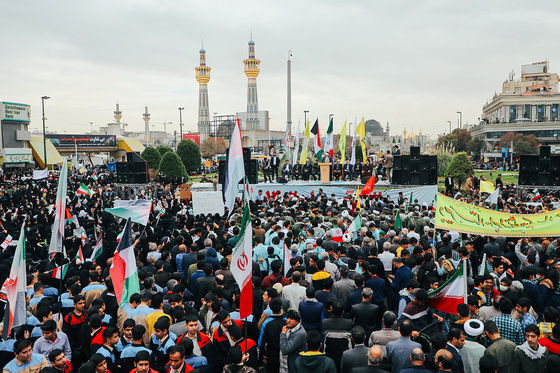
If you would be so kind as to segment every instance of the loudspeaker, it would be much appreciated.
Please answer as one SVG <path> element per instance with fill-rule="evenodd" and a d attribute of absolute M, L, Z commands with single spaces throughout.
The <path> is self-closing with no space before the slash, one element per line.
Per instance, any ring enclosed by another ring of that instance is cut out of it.
<path fill-rule="evenodd" d="M 411 159 L 420 159 L 420 147 L 416 146 L 411 146 L 410 149 L 410 155 Z"/>
<path fill-rule="evenodd" d="M 398 185 L 401 184 L 401 177 L 402 171 L 400 170 L 393 170 L 392 177 L 392 184 Z"/>
<path fill-rule="evenodd" d="M 550 181 L 552 186 L 560 186 L 560 172 L 552 172 L 550 175 Z"/>
<path fill-rule="evenodd" d="M 126 163 L 126 168 L 128 173 L 134 173 L 134 163 L 132 162 L 126 162 L 125 165 Z"/>
<path fill-rule="evenodd" d="M 421 166 L 421 171 L 428 171 L 430 168 L 430 156 L 428 155 L 421 155 L 420 158 L 420 163 L 421 161 L 420 168 Z"/>
<path fill-rule="evenodd" d="M 420 159 L 411 159 L 410 162 L 410 172 L 420 172 L 421 169 L 420 164 Z"/>
<path fill-rule="evenodd" d="M 530 169 L 530 159 L 528 155 L 521 155 L 520 158 L 520 171 L 526 171 Z"/>
<path fill-rule="evenodd" d="M 145 160 L 136 152 L 127 152 L 127 162 L 145 162 Z"/>
<path fill-rule="evenodd" d="M 134 162 L 133 165 L 134 173 L 146 173 L 147 169 L 146 164 L 145 162 Z"/>
<path fill-rule="evenodd" d="M 224 160 L 219 160 L 218 167 L 218 171 L 219 177 L 218 175 L 218 180 L 220 184 L 224 184 L 225 182 L 225 173 L 227 162 Z"/>
<path fill-rule="evenodd" d="M 430 165 L 430 170 L 434 170 L 437 171 L 438 166 L 437 165 L 437 156 L 435 155 L 431 155 L 429 159 Z M 437 181 L 436 183 L 433 184 L 437 184 Z"/>
<path fill-rule="evenodd" d="M 410 185 L 410 172 L 406 171 L 401 171 L 401 180 L 400 185 Z"/>
<path fill-rule="evenodd" d="M 410 156 L 406 155 L 401 155 L 401 170 L 404 171 L 410 171 Z"/>
<path fill-rule="evenodd" d="M 539 156 L 537 155 L 530 155 L 530 170 L 538 170 L 539 166 Z"/>
<path fill-rule="evenodd" d="M 529 176 L 528 172 L 524 171 L 520 171 L 519 173 L 519 177 L 518 181 L 520 185 L 528 185 L 529 181 L 528 176 Z"/>
<path fill-rule="evenodd" d="M 539 154 L 541 159 L 550 159 L 551 153 L 551 147 L 549 146 L 539 146 Z"/>
<path fill-rule="evenodd" d="M 419 172 L 412 172 L 411 170 L 410 175 L 410 184 L 408 185 L 421 185 L 421 173 Z"/>
<path fill-rule="evenodd" d="M 428 170 L 422 170 L 420 173 L 420 185 L 431 185 L 430 178 L 430 171 Z"/>
<path fill-rule="evenodd" d="M 246 147 L 244 147 L 243 150 L 243 154 L 244 162 L 248 163 L 250 159 L 251 161 L 251 149 Z M 227 154 L 230 152 L 226 153 Z"/>
<path fill-rule="evenodd" d="M 249 184 L 257 184 L 258 182 L 258 161 L 255 159 L 249 159 L 249 162 L 245 162 L 245 172 L 247 176 Z"/>
<path fill-rule="evenodd" d="M 550 180 L 551 182 L 550 172 L 539 172 L 538 177 L 538 185 L 543 186 L 549 186 L 551 185 Z"/>
<path fill-rule="evenodd" d="M 429 178 L 430 182 L 429 185 L 437 185 L 437 166 L 436 169 L 431 169 L 429 172 Z"/>
<path fill-rule="evenodd" d="M 527 185 L 535 186 L 538 185 L 539 174 L 538 170 L 534 169 L 537 171 L 533 171 L 529 172 L 528 173 Z"/>
<path fill-rule="evenodd" d="M 401 170 L 402 164 L 402 160 L 400 155 L 393 157 L 393 170 Z"/>
<path fill-rule="evenodd" d="M 283 177 L 279 176 L 277 180 L 278 183 L 280 183 L 284 184 L 288 182 L 288 180 Z"/>
<path fill-rule="evenodd" d="M 551 158 L 551 172 L 560 171 L 560 155 L 552 155 Z"/>
<path fill-rule="evenodd" d="M 551 170 L 551 160 L 549 159 L 540 159 L 539 164 L 539 171 L 542 172 L 550 172 Z"/>

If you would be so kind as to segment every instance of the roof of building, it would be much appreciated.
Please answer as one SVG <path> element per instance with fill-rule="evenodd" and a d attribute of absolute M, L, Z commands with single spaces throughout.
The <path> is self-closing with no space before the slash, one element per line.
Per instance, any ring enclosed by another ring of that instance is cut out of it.
<path fill-rule="evenodd" d="M 255 45 L 255 42 L 252 40 L 250 40 L 248 44 L 251 45 Z"/>
<path fill-rule="evenodd" d="M 206 53 L 205 49 L 201 49 L 200 52 L 201 53 Z"/>

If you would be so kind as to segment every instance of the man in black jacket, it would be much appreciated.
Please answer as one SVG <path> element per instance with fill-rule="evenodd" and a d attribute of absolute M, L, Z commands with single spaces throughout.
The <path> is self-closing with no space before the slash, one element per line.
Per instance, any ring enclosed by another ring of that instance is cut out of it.
<path fill-rule="evenodd" d="M 276 297 L 269 301 L 269 307 L 273 313 L 263 324 L 261 328 L 261 336 L 258 341 L 259 343 L 260 359 L 262 359 L 266 365 L 267 371 L 269 373 L 278 373 L 280 369 L 280 341 L 279 337 L 283 326 L 286 326 L 286 320 L 282 313 L 282 302 L 280 298 Z"/>
<path fill-rule="evenodd" d="M 379 309 L 378 305 L 371 303 L 373 292 L 371 288 L 365 287 L 362 292 L 362 302 L 358 304 L 352 305 L 350 313 L 350 317 L 353 321 L 354 325 L 360 326 L 364 329 L 366 334 L 366 338 L 368 338 L 372 331 L 375 329 L 377 316 Z"/>

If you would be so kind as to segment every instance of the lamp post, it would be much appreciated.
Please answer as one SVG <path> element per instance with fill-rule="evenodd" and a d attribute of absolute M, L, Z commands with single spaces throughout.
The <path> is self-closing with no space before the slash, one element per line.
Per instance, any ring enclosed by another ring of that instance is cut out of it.
<path fill-rule="evenodd" d="M 460 114 L 460 125 L 459 129 L 462 129 L 462 113 L 461 111 L 457 111 L 458 114 Z"/>
<path fill-rule="evenodd" d="M 180 124 L 180 142 L 183 138 L 183 134 L 182 129 L 183 125 L 182 120 L 182 110 L 184 110 L 184 107 L 179 107 L 178 109 L 180 113 L 180 121 L 179 126 Z"/>
<path fill-rule="evenodd" d="M 43 131 L 43 135 L 44 155 L 44 161 L 45 169 L 49 168 L 48 167 L 47 164 L 47 160 L 46 141 L 46 130 L 45 123 L 46 117 L 45 119 L 44 105 L 44 101 L 48 99 L 50 99 L 51 98 L 47 96 L 43 96 L 41 97 L 42 101 L 42 113 Z"/>
<path fill-rule="evenodd" d="M 306 117 L 308 115 L 306 114 L 310 111 L 308 110 L 304 110 L 304 127 L 307 123 Z"/>
<path fill-rule="evenodd" d="M 217 132 L 218 128 L 217 118 L 216 118 L 218 113 L 216 112 L 214 112 L 214 130 L 215 148 L 215 156 L 216 164 L 218 159 L 217 156 Z"/>
<path fill-rule="evenodd" d="M 451 128 L 452 122 L 451 121 L 447 121 L 449 124 L 450 132 L 449 130 L 450 135 L 452 131 Z"/>

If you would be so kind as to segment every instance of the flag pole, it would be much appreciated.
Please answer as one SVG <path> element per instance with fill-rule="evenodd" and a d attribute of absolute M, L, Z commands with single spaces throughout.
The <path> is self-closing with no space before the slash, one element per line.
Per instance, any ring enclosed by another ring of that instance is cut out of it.
<path fill-rule="evenodd" d="M 464 280 L 463 284 L 464 296 L 464 303 L 468 305 L 467 300 L 468 295 L 467 288 L 467 266 L 466 259 L 463 259 L 463 274 Z"/>

